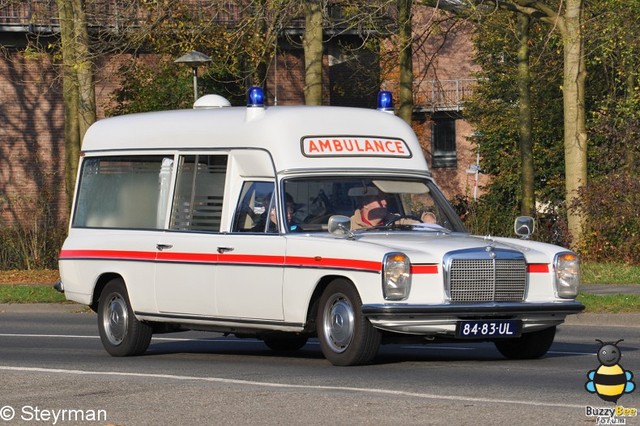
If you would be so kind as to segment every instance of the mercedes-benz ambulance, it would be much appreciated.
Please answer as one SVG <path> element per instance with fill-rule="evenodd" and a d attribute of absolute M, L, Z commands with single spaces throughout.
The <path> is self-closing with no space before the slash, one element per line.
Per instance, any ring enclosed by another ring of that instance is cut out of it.
<path fill-rule="evenodd" d="M 471 236 L 434 181 L 414 132 L 405 122 L 387 111 L 391 97 L 382 91 L 382 110 L 320 106 L 264 107 L 262 90 L 252 87 L 247 107 L 231 107 L 226 99 L 210 94 L 195 103 L 194 109 L 136 114 L 104 119 L 93 124 L 84 138 L 68 236 L 60 252 L 61 286 L 67 299 L 90 306 L 97 314 L 100 336 L 105 349 L 113 356 L 141 355 L 148 349 L 153 333 L 203 329 L 241 337 L 257 337 L 273 350 L 298 350 L 311 338 L 318 338 L 323 355 L 334 365 L 356 365 L 371 362 L 381 344 L 410 340 L 429 342 L 447 340 L 491 341 L 508 358 L 541 358 L 552 344 L 557 326 L 585 307 L 576 300 L 580 277 L 578 255 L 564 248 L 526 239 L 534 229 L 532 218 L 517 218 L 515 229 L 524 239 Z M 376 214 L 360 210 L 373 202 L 378 207 Z"/>

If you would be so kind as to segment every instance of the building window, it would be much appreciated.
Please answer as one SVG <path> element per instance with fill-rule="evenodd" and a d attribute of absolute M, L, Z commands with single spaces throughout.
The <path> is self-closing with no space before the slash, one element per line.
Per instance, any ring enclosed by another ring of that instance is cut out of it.
<path fill-rule="evenodd" d="M 456 144 L 455 119 L 449 118 L 443 118 L 441 119 L 434 119 L 434 122 L 432 126 L 432 168 L 457 167 Z"/>

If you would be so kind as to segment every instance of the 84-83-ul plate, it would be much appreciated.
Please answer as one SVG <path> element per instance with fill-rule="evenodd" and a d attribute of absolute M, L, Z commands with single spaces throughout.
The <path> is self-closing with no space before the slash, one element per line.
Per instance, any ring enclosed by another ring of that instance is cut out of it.
<path fill-rule="evenodd" d="M 522 327 L 520 320 L 467 320 L 463 321 L 459 321 L 456 328 L 456 337 L 470 339 L 493 338 L 511 338 L 520 336 Z"/>

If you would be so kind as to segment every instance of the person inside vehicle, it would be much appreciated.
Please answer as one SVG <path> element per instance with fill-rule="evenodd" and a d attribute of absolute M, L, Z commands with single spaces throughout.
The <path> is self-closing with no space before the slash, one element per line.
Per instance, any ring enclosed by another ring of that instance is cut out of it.
<path fill-rule="evenodd" d="M 378 191 L 377 188 L 366 188 L 364 195 L 359 196 L 359 207 L 351 217 L 351 229 L 354 230 L 386 225 L 392 223 L 400 225 L 415 225 L 421 223 L 436 223 L 436 218 L 434 214 L 425 212 L 419 220 L 403 217 L 397 214 L 391 213 L 388 209 L 388 203 L 384 193 Z"/>
<path fill-rule="evenodd" d="M 354 213 L 351 218 L 351 230 L 367 228 L 384 225 L 386 219 L 389 215 L 387 208 L 387 200 L 376 191 L 372 191 L 372 194 L 362 196 L 360 200 L 359 207 Z"/>
<path fill-rule="evenodd" d="M 263 215 L 262 219 L 250 230 L 253 232 L 259 232 L 276 233 L 278 229 L 277 210 L 275 204 L 274 205 L 275 200 L 272 200 L 268 215 L 269 220 L 267 224 L 266 217 L 267 215 Z M 286 208 L 286 223 L 290 231 L 297 232 L 303 231 L 298 225 L 294 223 L 293 217 L 295 210 L 295 204 L 293 198 L 290 194 L 286 193 L 285 195 L 286 203 L 285 210 Z"/>
<path fill-rule="evenodd" d="M 422 213 L 421 217 L 421 221 L 422 223 L 431 224 L 437 224 L 437 218 L 435 214 L 430 211 L 426 211 Z"/>

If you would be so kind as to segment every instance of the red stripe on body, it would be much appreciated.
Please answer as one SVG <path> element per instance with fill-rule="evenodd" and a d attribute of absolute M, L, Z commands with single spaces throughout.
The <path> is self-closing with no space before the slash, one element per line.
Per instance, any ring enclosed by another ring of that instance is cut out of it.
<path fill-rule="evenodd" d="M 438 267 L 435 263 L 431 265 L 411 265 L 411 273 L 414 274 L 437 274 L 438 272 Z"/>
<path fill-rule="evenodd" d="M 528 264 L 527 267 L 527 272 L 530 273 L 548 273 L 549 271 L 549 266 L 550 265 L 541 263 L 539 264 Z"/>

